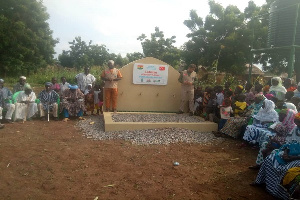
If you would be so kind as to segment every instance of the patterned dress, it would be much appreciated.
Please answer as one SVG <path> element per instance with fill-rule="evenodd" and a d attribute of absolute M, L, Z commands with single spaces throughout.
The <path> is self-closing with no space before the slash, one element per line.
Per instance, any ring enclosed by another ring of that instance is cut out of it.
<path fill-rule="evenodd" d="M 267 132 L 266 133 L 268 126 L 269 128 L 269 124 L 261 124 L 264 122 L 274 122 L 272 123 L 278 122 L 279 118 L 278 114 L 275 110 L 275 105 L 272 101 L 265 99 L 264 102 L 265 103 L 265 107 L 260 109 L 258 113 L 253 117 L 257 123 L 255 123 L 252 125 L 248 125 L 244 134 L 243 139 L 246 141 L 253 143 L 253 144 L 258 143 L 260 138 L 265 136 Z"/>
<path fill-rule="evenodd" d="M 284 176 L 288 170 L 289 168 L 300 166 L 300 160 L 289 162 L 285 164 L 278 164 L 278 163 L 275 158 L 275 152 L 274 152 L 265 159 L 260 169 L 256 179 L 255 182 L 257 184 L 266 184 L 266 190 L 272 195 L 276 197 L 281 199 L 288 200 L 289 198 L 289 194 L 285 188 L 281 185 L 281 181 Z"/>
<path fill-rule="evenodd" d="M 66 89 L 63 94 L 62 99 L 61 105 L 60 107 L 61 111 L 64 109 L 68 110 L 69 115 L 72 116 L 76 116 L 81 110 L 84 111 L 86 110 L 84 100 L 84 94 L 78 89 L 72 91 L 71 89 Z"/>

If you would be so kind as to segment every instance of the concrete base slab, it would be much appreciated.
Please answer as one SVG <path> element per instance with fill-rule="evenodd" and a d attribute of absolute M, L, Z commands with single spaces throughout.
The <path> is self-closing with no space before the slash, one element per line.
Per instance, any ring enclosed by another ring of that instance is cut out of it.
<path fill-rule="evenodd" d="M 107 132 L 111 131 L 132 130 L 152 129 L 157 128 L 167 128 L 171 127 L 184 128 L 201 132 L 208 132 L 217 131 L 218 125 L 215 123 L 206 121 L 194 123 L 184 123 L 170 122 L 158 123 L 138 122 L 114 122 L 112 118 L 112 112 L 104 112 L 104 116 L 105 130 Z M 158 113 L 146 113 L 142 112 L 144 113 L 135 113 L 138 114 L 160 114 Z M 128 112 L 117 112 L 120 113 L 130 113 Z M 169 114 L 171 115 L 175 115 L 177 114 L 171 113 Z M 167 113 L 163 113 L 161 114 L 165 114 Z"/>

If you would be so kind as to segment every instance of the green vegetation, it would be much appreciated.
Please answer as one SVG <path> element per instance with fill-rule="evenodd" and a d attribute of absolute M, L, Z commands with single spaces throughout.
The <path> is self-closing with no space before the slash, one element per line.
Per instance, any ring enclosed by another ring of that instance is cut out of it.
<path fill-rule="evenodd" d="M 36 84 L 42 84 L 53 77 L 67 76 L 68 81 L 72 83 L 75 75 L 83 70 L 84 66 L 103 66 L 101 67 L 92 67 L 92 72 L 97 78 L 109 59 L 114 60 L 116 66 L 121 67 L 133 61 L 147 56 L 151 56 L 159 59 L 178 69 L 182 69 L 191 63 L 206 66 L 209 71 L 218 72 L 229 72 L 234 75 L 245 70 L 245 64 L 251 61 L 251 49 L 257 49 L 266 47 L 270 4 L 276 0 L 266 0 L 266 4 L 260 7 L 250 0 L 244 11 L 240 11 L 236 6 L 230 5 L 224 8 L 213 0 L 209 0 L 210 13 L 203 19 L 197 15 L 196 9 L 190 11 L 190 17 L 182 23 L 191 31 L 187 34 L 188 40 L 181 48 L 174 47 L 176 36 L 165 38 L 163 32 L 157 26 L 149 38 L 143 33 L 137 38 L 141 43 L 143 53 L 138 52 L 128 53 L 124 58 L 119 54 L 110 53 L 104 44 L 95 44 L 91 41 L 86 42 L 79 36 L 69 43 L 70 50 L 65 50 L 60 53 L 57 60 L 53 60 L 54 48 L 59 39 L 53 39 L 51 31 L 47 22 L 49 16 L 41 0 L 11 0 L 7 1 L 0 1 L 0 37 L 2 42 L 0 46 L 0 77 L 5 78 L 6 82 L 14 83 L 20 75 L 28 76 L 28 82 Z M 256 55 L 253 62 L 264 64 L 264 69 L 276 74 L 286 71 L 287 59 L 287 54 L 283 52 L 275 54 L 268 53 Z M 267 62 L 271 65 L 266 66 Z"/>
<path fill-rule="evenodd" d="M 60 80 L 62 76 L 66 77 L 67 81 L 68 82 L 74 84 L 75 82 L 75 76 L 79 73 L 84 72 L 82 71 L 77 71 L 76 69 L 63 67 L 53 66 L 48 66 L 48 67 L 40 69 L 37 73 L 31 74 L 31 75 L 27 77 L 27 82 L 31 84 L 32 85 L 43 85 L 46 81 L 51 81 L 52 77 L 56 77 L 58 81 L 58 82 L 62 82 Z M 105 67 L 97 66 L 92 66 L 90 72 L 97 78 L 97 82 L 100 81 L 100 76 L 104 68 Z M 5 78 L 5 83 L 8 85 L 12 85 L 18 82 L 18 77 L 7 77 L 9 78 Z"/>
<path fill-rule="evenodd" d="M 50 18 L 41 1 L 31 0 L 12 0 L 6 1 L 2 0 L 0 3 L 0 36 L 1 40 L 0 47 L 0 76 L 4 77 L 20 75 L 21 73 L 27 75 L 40 69 L 41 68 L 53 63 L 54 46 L 58 41 L 52 38 L 52 32 L 49 27 L 49 25 L 46 21 Z"/>

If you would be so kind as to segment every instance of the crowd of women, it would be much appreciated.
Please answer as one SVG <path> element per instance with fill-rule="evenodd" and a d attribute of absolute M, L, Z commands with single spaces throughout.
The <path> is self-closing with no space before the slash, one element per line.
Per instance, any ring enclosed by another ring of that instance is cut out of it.
<path fill-rule="evenodd" d="M 283 85 L 280 77 L 273 77 L 269 84 L 264 86 L 260 83 L 250 84 L 248 82 L 245 86 L 239 85 L 232 92 L 229 82 L 225 83 L 225 88 L 220 86 L 208 87 L 202 93 L 201 88 L 196 90 L 196 95 L 195 99 L 197 107 L 195 112 L 206 118 L 206 120 L 214 121 L 219 124 L 218 131 L 213 133 L 218 137 L 230 137 L 242 140 L 240 147 L 248 146 L 259 151 L 258 153 L 255 165 L 248 167 L 259 172 L 255 181 L 251 185 L 265 187 L 268 192 L 281 199 L 300 198 L 300 113 L 298 113 L 300 106 L 300 84 L 294 85 L 292 79 L 286 79 Z"/>

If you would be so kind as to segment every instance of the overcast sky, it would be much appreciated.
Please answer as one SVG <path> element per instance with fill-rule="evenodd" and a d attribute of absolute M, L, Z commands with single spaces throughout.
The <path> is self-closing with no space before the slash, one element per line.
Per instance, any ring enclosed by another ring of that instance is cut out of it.
<path fill-rule="evenodd" d="M 120 54 L 124 57 L 127 53 L 142 52 L 141 42 L 136 39 L 143 33 L 149 38 L 151 33 L 153 33 L 156 26 L 165 33 L 165 38 L 169 38 L 174 35 L 176 38 L 176 46 L 179 47 L 188 40 L 185 35 L 190 32 L 187 27 L 182 23 L 189 18 L 189 13 L 191 9 L 196 10 L 199 16 L 204 19 L 209 13 L 208 0 L 114 0 L 43 0 L 43 4 L 47 7 L 47 11 L 50 15 L 49 24 L 52 31 L 53 29 L 53 38 L 59 38 L 60 43 L 56 45 L 55 50 L 57 54 L 61 54 L 62 50 L 69 50 L 69 46 L 68 42 L 72 41 L 75 37 L 80 36 L 86 42 L 92 40 L 94 44 L 104 44 L 109 49 L 109 53 L 113 53 Z M 248 0 L 214 0 L 224 7 L 230 5 L 235 5 L 243 12 L 244 8 L 248 6 Z M 265 3 L 265 0 L 253 0 L 259 6 Z"/>

